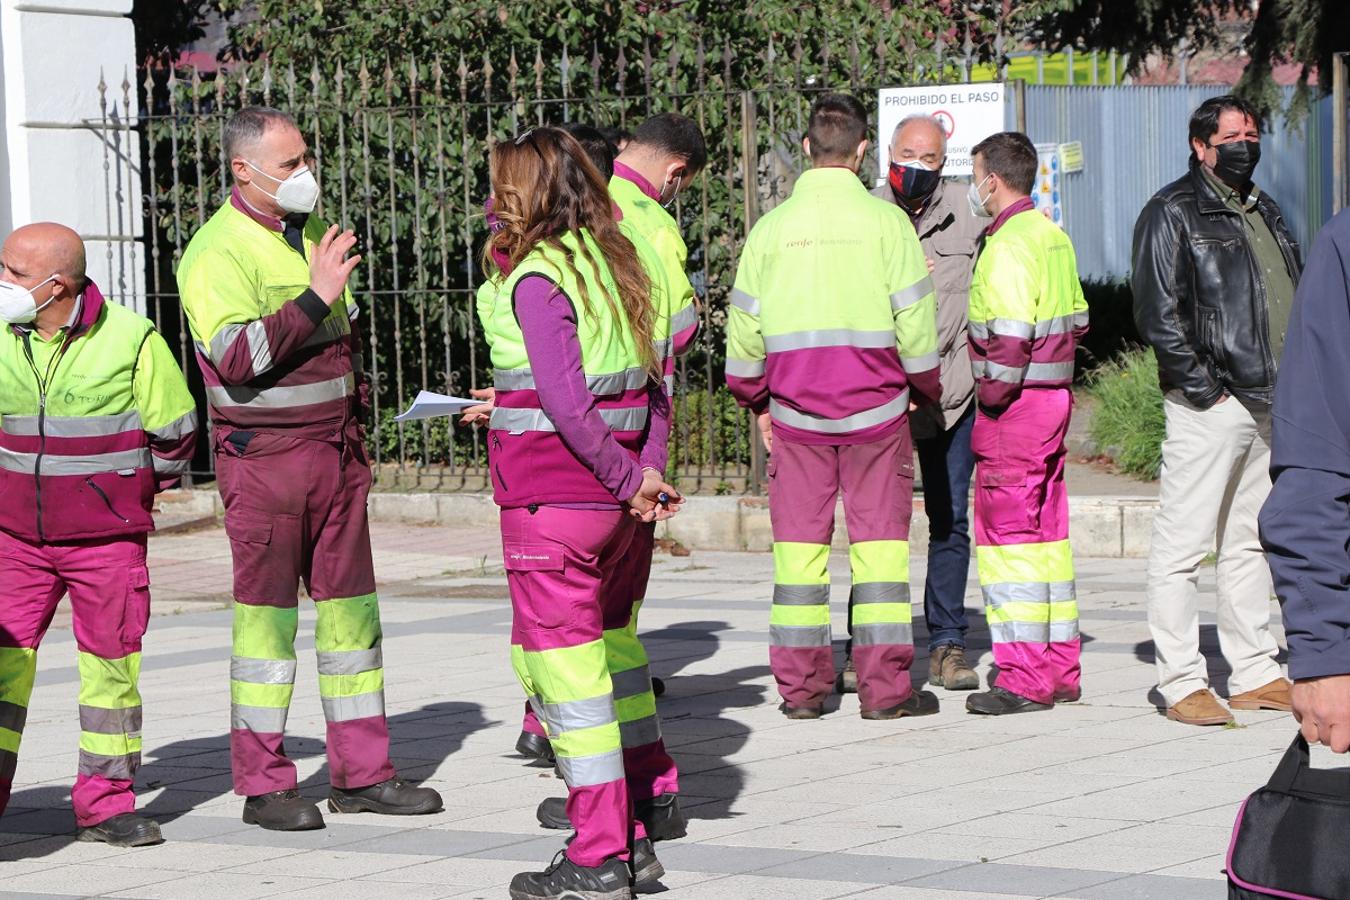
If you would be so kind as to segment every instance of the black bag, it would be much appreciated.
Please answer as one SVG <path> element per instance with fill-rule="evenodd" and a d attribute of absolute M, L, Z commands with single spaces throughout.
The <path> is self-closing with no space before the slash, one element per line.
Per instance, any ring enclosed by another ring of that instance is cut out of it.
<path fill-rule="evenodd" d="M 1350 900 L 1350 769 L 1318 770 L 1310 768 L 1310 747 L 1300 733 L 1286 753 L 1266 786 L 1249 795 L 1237 817 L 1227 858 L 1230 900 L 1264 900 L 1270 896 L 1295 900 Z"/>

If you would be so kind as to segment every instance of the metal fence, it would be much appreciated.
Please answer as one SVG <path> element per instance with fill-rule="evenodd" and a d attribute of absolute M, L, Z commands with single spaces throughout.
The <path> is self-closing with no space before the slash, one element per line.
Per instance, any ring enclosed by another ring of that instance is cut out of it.
<path fill-rule="evenodd" d="M 177 350 L 197 397 L 204 397 L 173 274 L 190 236 L 228 196 L 230 173 L 219 144 L 224 121 L 232 111 L 250 103 L 275 104 L 293 113 L 311 144 L 322 189 L 319 215 L 357 230 L 364 259 L 352 282 L 369 339 L 368 368 L 373 381 L 374 419 L 367 431 L 381 489 L 477 490 L 489 487 L 482 434 L 442 418 L 404 426 L 391 420 L 420 388 L 459 394 L 489 382 L 486 349 L 473 311 L 487 192 L 487 153 L 492 143 L 532 124 L 574 121 L 631 126 L 651 113 L 675 109 L 698 120 L 708 140 L 709 166 L 683 194 L 675 209 L 689 244 L 691 277 L 705 301 L 701 342 L 677 367 L 676 420 L 671 449 L 672 470 L 684 491 L 721 493 L 759 490 L 761 466 L 752 424 L 723 387 L 721 352 L 726 303 L 741 242 L 757 217 L 785 197 L 805 163 L 799 145 L 811 99 L 827 85 L 802 73 L 800 53 L 782 81 L 749 88 L 734 83 L 731 52 L 704 54 L 701 47 L 693 69 L 653 59 L 579 62 L 564 56 L 547 66 L 538 55 L 531 65 L 436 61 L 274 72 L 264 64 L 206 73 L 193 69 L 145 70 L 140 84 L 100 85 L 105 156 L 110 297 L 146 310 Z M 1026 92 L 1028 129 L 1034 140 L 1083 140 L 1090 168 L 1066 184 L 1066 220 L 1085 275 L 1123 275 L 1128 264 L 1129 229 L 1142 202 L 1184 165 L 1181 137 L 1189 109 L 1211 89 L 1030 87 Z M 869 99 L 887 72 L 883 49 L 863 76 L 855 51 L 851 79 L 828 85 Z M 1293 189 L 1275 193 L 1305 238 L 1323 210 Z M 211 477 L 209 444 L 205 442 L 194 465 L 194 478 Z M 1320 134 L 1310 129 L 1302 152 L 1314 157 Z"/>

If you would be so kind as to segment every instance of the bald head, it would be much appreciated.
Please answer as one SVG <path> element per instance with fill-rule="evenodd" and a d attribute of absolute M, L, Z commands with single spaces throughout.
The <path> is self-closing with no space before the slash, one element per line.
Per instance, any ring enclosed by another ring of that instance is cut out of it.
<path fill-rule="evenodd" d="M 40 280 L 52 275 L 62 276 L 76 292 L 83 287 L 86 271 L 85 247 L 77 232 L 59 223 L 43 222 L 20 227 L 13 232 L 5 242 L 4 251 L 8 264 L 11 253 L 15 256 L 12 264 L 24 263 L 25 274 L 34 275 Z"/>
<path fill-rule="evenodd" d="M 904 162 L 919 160 L 931 168 L 939 168 L 945 159 L 947 146 L 946 133 L 940 122 L 931 116 L 915 115 L 902 119 L 894 132 L 890 150 L 891 161 Z"/>

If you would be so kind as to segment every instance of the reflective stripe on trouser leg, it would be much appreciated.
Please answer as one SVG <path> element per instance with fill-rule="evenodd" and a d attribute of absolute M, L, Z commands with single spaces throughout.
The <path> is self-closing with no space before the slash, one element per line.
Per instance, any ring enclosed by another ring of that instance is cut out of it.
<path fill-rule="evenodd" d="M 373 592 L 358 596 L 316 599 L 315 641 L 319 675 L 319 691 L 327 725 L 327 746 L 331 783 L 337 788 L 361 788 L 392 778 L 395 772 L 389 760 L 389 741 L 384 702 L 384 673 L 381 648 L 382 634 L 377 596 Z"/>
<path fill-rule="evenodd" d="M 913 662 L 913 640 L 909 580 L 909 546 L 905 540 L 872 540 L 851 543 L 850 559 L 853 578 L 852 597 L 852 654 L 857 673 L 860 705 L 867 710 L 887 709 L 905 702 L 913 692 L 908 670 Z"/>
<path fill-rule="evenodd" d="M 22 648 L 0 647 L 0 815 L 4 812 L 9 798 L 16 769 L 18 752 L 34 682 L 36 667 L 36 648 Z"/>
<path fill-rule="evenodd" d="M 1001 669 L 997 683 L 1006 689 L 1040 702 L 1050 702 L 1056 690 L 1055 664 L 1068 665 L 1070 658 L 1075 669 L 1080 640 L 1072 558 L 1068 540 L 1049 542 L 977 547 L 977 562 L 996 665 Z"/>
<path fill-rule="evenodd" d="M 292 698 L 296 667 L 294 643 L 298 625 L 298 608 L 257 605 L 236 602 L 234 606 L 233 645 L 230 680 L 231 694 L 231 759 L 235 792 L 246 797 L 297 787 L 295 765 L 284 756 L 283 739 L 289 706 Z"/>
<path fill-rule="evenodd" d="M 547 732 L 539 717 L 537 709 L 540 700 L 532 685 L 525 663 L 522 646 L 518 643 L 513 643 L 510 647 L 512 667 L 518 679 L 526 691 L 527 696 L 521 730 L 538 736 L 547 737 Z"/>
<path fill-rule="evenodd" d="M 834 680 L 834 672 L 830 625 L 828 560 L 830 548 L 825 544 L 774 541 L 775 580 L 770 619 L 770 664 L 784 701 L 793 706 L 819 706 L 830 691 Z"/>
<path fill-rule="evenodd" d="M 81 730 L 78 772 L 72 798 L 78 825 L 89 826 L 135 809 L 131 787 L 141 759 L 142 741 L 141 732 L 142 708 L 138 688 L 141 654 L 136 651 L 118 659 L 106 659 L 81 650 L 78 654 L 78 668 L 80 677 L 79 712 Z"/>

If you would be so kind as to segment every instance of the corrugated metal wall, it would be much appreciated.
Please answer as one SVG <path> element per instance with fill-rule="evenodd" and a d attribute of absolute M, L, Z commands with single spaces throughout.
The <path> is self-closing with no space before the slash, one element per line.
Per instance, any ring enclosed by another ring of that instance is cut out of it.
<path fill-rule="evenodd" d="M 1187 171 L 1187 126 L 1192 110 L 1207 98 L 1227 91 L 1221 86 L 1074 87 L 1027 86 L 1027 131 L 1033 142 L 1083 142 L 1084 171 L 1062 176 L 1062 199 L 1066 228 L 1074 243 L 1083 278 L 1122 278 L 1129 275 L 1133 226 L 1141 208 L 1157 190 Z M 1279 203 L 1294 232 L 1305 247 L 1331 213 L 1331 100 L 1325 97 L 1300 126 L 1291 126 L 1277 115 L 1262 141 L 1262 160 L 1256 172 L 1256 183 Z M 1011 89 L 1006 127 L 1016 127 Z"/>

